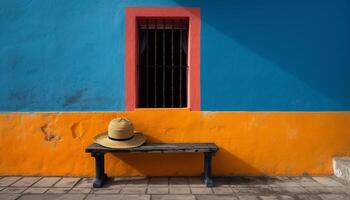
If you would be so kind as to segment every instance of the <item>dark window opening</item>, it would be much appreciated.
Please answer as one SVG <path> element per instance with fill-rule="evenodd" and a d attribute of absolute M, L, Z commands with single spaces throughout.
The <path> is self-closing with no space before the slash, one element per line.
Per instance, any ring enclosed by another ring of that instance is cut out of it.
<path fill-rule="evenodd" d="M 156 19 L 139 19 L 138 22 L 138 80 L 138 108 L 176 108 L 187 107 L 187 80 L 188 68 L 187 64 L 188 52 L 188 19 L 154 18 Z"/>

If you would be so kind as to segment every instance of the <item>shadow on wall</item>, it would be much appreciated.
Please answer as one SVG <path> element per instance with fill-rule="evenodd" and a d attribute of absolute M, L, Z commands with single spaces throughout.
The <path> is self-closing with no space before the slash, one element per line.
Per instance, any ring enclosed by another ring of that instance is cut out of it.
<path fill-rule="evenodd" d="M 271 98 L 284 99 L 290 95 L 294 98 L 287 100 L 280 100 L 283 105 L 296 105 L 296 107 L 317 110 L 317 106 L 313 105 L 317 96 L 321 97 L 318 102 L 321 106 L 321 110 L 332 110 L 332 106 L 339 110 L 343 109 L 350 110 L 350 81 L 347 77 L 350 73 L 350 60 L 348 56 L 350 52 L 350 29 L 348 25 L 350 21 L 350 3 L 344 0 L 334 1 L 313 1 L 290 0 L 284 1 L 273 0 L 263 1 L 257 0 L 239 1 L 224 0 L 220 1 L 201 1 L 196 5 L 201 7 L 202 25 L 210 28 L 202 29 L 201 44 L 202 55 L 216 55 L 217 49 L 227 50 L 214 61 L 202 57 L 201 63 L 202 67 L 213 68 L 211 73 L 202 74 L 202 88 L 209 86 L 211 80 L 223 86 L 217 88 L 218 92 L 227 93 L 228 96 L 238 94 L 245 97 L 246 102 L 253 101 L 254 96 L 259 93 L 267 99 L 262 99 L 267 107 L 272 106 L 279 102 L 271 102 L 271 105 L 267 104 Z M 216 72 L 218 67 L 231 77 L 232 82 L 230 86 L 226 86 L 225 79 L 220 76 L 213 76 L 222 72 Z M 181 6 L 188 6 L 187 2 L 180 0 L 173 0 Z M 209 39 L 215 42 L 207 40 L 209 35 L 218 37 Z M 219 67 L 231 63 L 231 67 Z M 207 98 L 214 94 L 204 94 Z M 242 49 L 246 49 L 247 53 L 242 53 Z M 288 82 L 289 77 L 294 81 Z M 309 94 L 310 90 L 316 94 Z M 231 86 L 236 84 L 240 87 Z M 304 90 L 305 86 L 309 90 Z"/>

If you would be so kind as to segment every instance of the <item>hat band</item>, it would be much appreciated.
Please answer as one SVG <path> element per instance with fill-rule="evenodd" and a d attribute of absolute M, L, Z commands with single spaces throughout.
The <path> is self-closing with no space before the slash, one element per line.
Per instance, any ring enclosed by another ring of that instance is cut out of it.
<path fill-rule="evenodd" d="M 134 136 L 133 134 L 131 137 L 119 139 L 113 138 L 109 136 L 107 137 L 110 139 L 116 141 L 124 141 L 132 139 Z"/>

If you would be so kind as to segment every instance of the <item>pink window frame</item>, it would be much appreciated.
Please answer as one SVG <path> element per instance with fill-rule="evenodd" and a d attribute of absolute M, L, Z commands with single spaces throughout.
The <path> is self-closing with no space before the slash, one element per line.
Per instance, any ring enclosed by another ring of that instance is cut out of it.
<path fill-rule="evenodd" d="M 137 43 L 138 45 L 137 30 L 137 18 L 146 17 L 164 17 L 185 18 L 189 18 L 188 55 L 188 63 L 189 67 L 188 74 L 188 108 L 193 111 L 200 111 L 200 29 L 201 25 L 200 12 L 200 8 L 188 7 L 128 7 L 126 10 L 125 22 L 126 22 L 125 34 L 126 38 L 125 53 L 125 111 L 132 111 L 136 109 L 138 97 L 137 93 L 138 89 L 137 68 L 138 56 L 137 54 L 138 50 Z"/>

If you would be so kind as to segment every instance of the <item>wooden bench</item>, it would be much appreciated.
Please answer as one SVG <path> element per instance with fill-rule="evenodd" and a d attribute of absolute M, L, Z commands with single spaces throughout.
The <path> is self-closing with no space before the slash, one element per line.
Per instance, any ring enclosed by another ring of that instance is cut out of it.
<path fill-rule="evenodd" d="M 187 153 L 204 153 L 204 167 L 203 180 L 207 187 L 211 187 L 214 185 L 211 176 L 211 166 L 212 156 L 218 151 L 218 147 L 213 143 L 146 143 L 139 147 L 127 149 L 112 149 L 93 143 L 84 150 L 88 153 L 91 153 L 91 156 L 95 158 L 96 177 L 92 187 L 98 188 L 102 187 L 105 182 L 107 178 L 104 168 L 104 154 L 110 152 L 139 153 Z"/>

